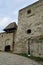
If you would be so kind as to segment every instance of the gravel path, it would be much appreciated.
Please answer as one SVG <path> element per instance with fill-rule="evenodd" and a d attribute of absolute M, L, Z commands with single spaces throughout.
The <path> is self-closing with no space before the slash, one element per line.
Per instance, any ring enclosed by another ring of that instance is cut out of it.
<path fill-rule="evenodd" d="M 34 61 L 24 57 L 17 55 L 9 53 L 4 52 L 0 52 L 0 65 L 42 65 Z"/>

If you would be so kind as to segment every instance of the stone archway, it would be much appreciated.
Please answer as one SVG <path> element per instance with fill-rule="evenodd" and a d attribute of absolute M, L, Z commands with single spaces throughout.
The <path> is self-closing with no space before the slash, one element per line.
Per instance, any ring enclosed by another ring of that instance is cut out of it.
<path fill-rule="evenodd" d="M 7 39 L 5 42 L 5 46 L 4 51 L 11 51 L 11 44 L 10 39 Z"/>

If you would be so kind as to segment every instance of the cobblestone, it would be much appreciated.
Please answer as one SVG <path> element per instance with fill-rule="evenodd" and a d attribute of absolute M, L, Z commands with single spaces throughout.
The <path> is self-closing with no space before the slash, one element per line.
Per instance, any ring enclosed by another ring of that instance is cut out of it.
<path fill-rule="evenodd" d="M 42 65 L 30 59 L 17 55 L 9 53 L 4 52 L 0 52 L 0 65 Z"/>

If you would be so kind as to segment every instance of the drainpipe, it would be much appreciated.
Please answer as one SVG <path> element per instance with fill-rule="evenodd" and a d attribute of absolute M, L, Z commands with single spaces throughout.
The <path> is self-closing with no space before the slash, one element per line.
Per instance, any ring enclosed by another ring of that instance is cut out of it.
<path fill-rule="evenodd" d="M 13 32 L 13 42 L 12 47 L 12 51 L 14 51 L 14 30 Z"/>
<path fill-rule="evenodd" d="M 30 42 L 28 42 L 28 53 L 30 56 Z"/>

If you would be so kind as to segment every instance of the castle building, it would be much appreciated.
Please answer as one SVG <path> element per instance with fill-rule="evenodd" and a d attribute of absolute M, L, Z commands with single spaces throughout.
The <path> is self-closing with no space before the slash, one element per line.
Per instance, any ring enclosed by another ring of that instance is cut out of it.
<path fill-rule="evenodd" d="M 15 22 L 14 22 L 10 24 L 3 30 L 6 32 L 0 33 L 0 51 L 14 51 L 14 46 L 15 40 L 14 42 L 15 35 L 17 28 L 17 26 Z"/>
<path fill-rule="evenodd" d="M 17 53 L 26 53 L 30 55 L 41 57 L 43 57 L 43 0 L 40 0 L 36 2 L 20 10 L 19 11 L 18 23 L 18 27 L 15 40 L 15 45 L 14 52 Z"/>
<path fill-rule="evenodd" d="M 13 53 L 26 53 L 26 54 L 35 56 L 39 57 L 43 57 L 43 0 L 40 0 L 36 2 L 20 10 L 19 9 L 18 23 L 18 28 L 16 24 L 17 23 L 12 23 L 7 26 L 4 30 L 5 32 L 4 33 L 0 33 L 0 50 L 7 51 L 13 51 Z"/>

